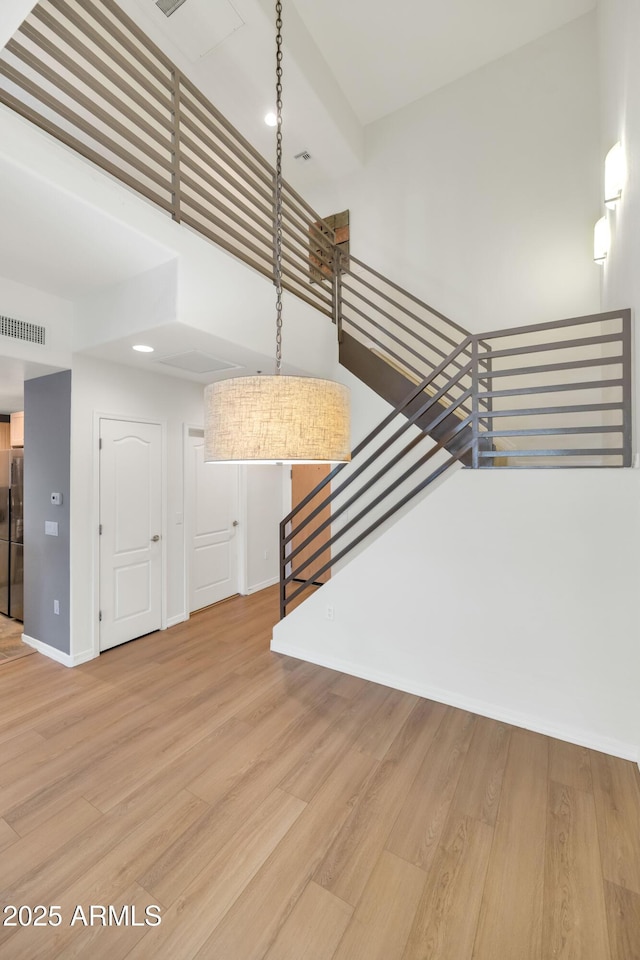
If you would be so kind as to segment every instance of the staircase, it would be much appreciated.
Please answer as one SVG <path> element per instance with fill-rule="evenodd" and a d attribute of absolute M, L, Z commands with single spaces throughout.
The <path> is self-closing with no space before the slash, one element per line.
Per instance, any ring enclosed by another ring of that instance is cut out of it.
<path fill-rule="evenodd" d="M 353 259 L 335 280 L 340 362 L 395 408 L 353 451 L 351 464 L 341 464 L 281 522 L 281 615 L 357 550 L 438 481 L 457 468 L 516 469 L 631 466 L 631 319 L 629 309 L 472 335 L 359 260 Z M 303 563 L 295 560 L 305 550 Z"/>
<path fill-rule="evenodd" d="M 284 287 L 337 324 L 340 363 L 392 405 L 391 412 L 353 451 L 351 464 L 338 466 L 281 523 L 281 613 L 333 570 L 455 469 L 502 469 L 631 466 L 631 326 L 629 310 L 473 334 L 358 259 L 344 260 L 332 230 L 286 182 L 284 186 L 283 255 Z M 0 54 L 0 101 L 184 224 L 268 278 L 273 277 L 273 237 L 274 169 L 125 13 L 115 0 L 40 0 Z"/>

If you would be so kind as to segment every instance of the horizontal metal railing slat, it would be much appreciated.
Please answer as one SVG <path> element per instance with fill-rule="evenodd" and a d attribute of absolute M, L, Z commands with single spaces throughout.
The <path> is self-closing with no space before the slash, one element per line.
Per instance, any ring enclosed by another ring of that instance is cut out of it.
<path fill-rule="evenodd" d="M 487 341 L 492 339 L 517 336 L 525 334 L 544 332 L 554 329 L 559 329 L 574 326 L 580 326 L 614 320 L 623 320 L 631 318 L 629 309 L 618 311 L 609 311 L 598 314 L 592 314 L 574 318 L 569 318 L 558 321 L 548 321 L 543 323 L 529 324 L 524 326 L 505 328 L 482 333 L 482 340 Z"/>
<path fill-rule="evenodd" d="M 618 333 L 563 341 L 548 341 L 543 344 L 516 347 L 495 351 L 488 351 L 483 354 L 483 358 L 493 360 L 499 358 L 565 349 L 575 350 L 584 347 L 620 341 L 621 337 Z"/>
<path fill-rule="evenodd" d="M 619 364 L 623 363 L 623 355 L 608 357 L 603 356 L 594 358 L 533 366 L 497 370 L 480 374 L 479 379 L 483 381 L 499 378 L 521 376 L 567 370 L 574 370 L 586 368 Z"/>
<path fill-rule="evenodd" d="M 621 456 L 624 452 L 623 448 L 594 448 L 576 449 L 572 448 L 560 449 L 556 448 L 540 449 L 529 449 L 513 451 L 479 451 L 478 456 L 482 459 L 509 457 L 534 457 L 538 456 L 551 457 L 571 457 L 594 456 Z"/>
<path fill-rule="evenodd" d="M 622 387 L 625 382 L 621 379 L 611 379 L 599 381 L 585 381 L 547 385 L 539 385 L 494 391 L 479 391 L 479 397 L 492 399 L 511 396 L 531 396 L 539 394 L 596 389 L 602 389 Z"/>

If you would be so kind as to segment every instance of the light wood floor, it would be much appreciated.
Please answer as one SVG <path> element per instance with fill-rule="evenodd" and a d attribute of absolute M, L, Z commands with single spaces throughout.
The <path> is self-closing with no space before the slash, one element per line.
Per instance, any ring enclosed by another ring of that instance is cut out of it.
<path fill-rule="evenodd" d="M 277 610 L 277 595 L 272 591 L 231 600 L 193 618 L 190 623 L 113 650 L 73 671 L 37 655 L 7 664 L 0 673 L 0 904 L 58 906 L 63 920 L 59 927 L 0 928 L 0 956 L 5 960 L 59 960 L 63 958 L 154 960 L 634 960 L 640 959 L 640 777 L 632 764 L 268 652 L 268 641 Z M 135 907 L 136 926 L 85 926 L 73 908 L 81 906 L 88 921 L 91 904 Z M 161 925 L 144 926 L 146 906 L 161 905 Z"/>
<path fill-rule="evenodd" d="M 20 657 L 27 656 L 35 653 L 34 649 L 23 642 L 21 638 L 24 628 L 22 623 L 0 614 L 0 667 L 3 664 Z"/>

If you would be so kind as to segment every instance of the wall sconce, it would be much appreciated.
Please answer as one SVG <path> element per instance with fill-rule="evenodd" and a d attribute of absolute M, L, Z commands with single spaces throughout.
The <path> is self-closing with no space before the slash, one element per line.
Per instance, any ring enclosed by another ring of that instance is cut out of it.
<path fill-rule="evenodd" d="M 610 230 L 606 215 L 597 221 L 594 228 L 594 260 L 596 263 L 603 264 L 608 254 L 610 245 Z"/>
<path fill-rule="evenodd" d="M 625 176 L 625 162 L 622 147 L 619 141 L 608 152 L 605 159 L 605 193 L 604 197 L 606 207 L 614 210 L 621 197 Z"/>

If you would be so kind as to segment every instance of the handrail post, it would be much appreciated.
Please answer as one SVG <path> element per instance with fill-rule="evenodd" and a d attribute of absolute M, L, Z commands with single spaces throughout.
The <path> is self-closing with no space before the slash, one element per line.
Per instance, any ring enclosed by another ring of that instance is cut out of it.
<path fill-rule="evenodd" d="M 479 465 L 479 375 L 478 348 L 478 338 L 475 334 L 471 339 L 472 355 L 472 367 L 471 371 L 472 385 L 472 394 L 471 398 L 472 404 L 472 468 L 477 469 Z"/>
<path fill-rule="evenodd" d="M 280 600 L 280 619 L 284 619 L 286 615 L 286 545 L 285 541 L 286 535 L 286 524 L 283 519 L 279 525 L 280 562 L 279 594 Z"/>
<path fill-rule="evenodd" d="M 489 375 L 486 381 L 488 385 L 487 392 L 493 391 L 493 381 L 491 377 L 493 370 L 493 362 L 491 357 L 481 360 L 486 375 Z M 492 414 L 493 410 L 493 397 L 485 398 L 482 403 L 485 414 L 484 418 L 488 425 L 488 429 L 492 430 L 492 418 L 486 418 L 486 413 Z M 484 340 L 479 340 L 478 342 L 485 352 L 490 352 L 490 345 Z M 483 380 L 480 376 L 478 380 Z"/>
<path fill-rule="evenodd" d="M 623 466 L 632 467 L 632 448 L 633 444 L 632 429 L 632 389 L 631 366 L 632 361 L 631 350 L 631 310 L 623 310 L 622 315 L 622 376 L 623 384 L 622 389 L 623 413 Z"/>
<path fill-rule="evenodd" d="M 342 259 L 341 252 L 337 244 L 335 244 L 333 250 L 333 322 L 336 323 L 338 344 L 342 343 L 343 338 L 342 325 Z"/>

